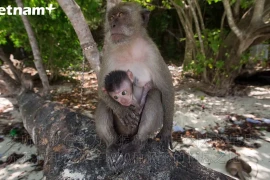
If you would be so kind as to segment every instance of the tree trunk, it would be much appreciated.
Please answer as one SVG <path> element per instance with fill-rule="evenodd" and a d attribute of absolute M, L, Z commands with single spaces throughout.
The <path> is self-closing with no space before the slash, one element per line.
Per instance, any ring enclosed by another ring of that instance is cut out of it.
<path fill-rule="evenodd" d="M 108 169 L 106 164 L 105 149 L 105 144 L 103 144 L 96 134 L 94 120 L 80 114 L 73 112 L 59 104 L 49 102 L 42 99 L 36 94 L 32 93 L 23 93 L 18 99 L 18 103 L 25 128 L 29 133 L 37 147 L 38 151 L 44 158 L 44 175 L 48 180 L 65 179 L 85 179 L 89 180 L 104 179 L 155 179 L 160 180 L 167 179 L 176 180 L 180 179 L 191 180 L 203 178 L 204 179 L 214 180 L 218 179 L 223 180 L 231 180 L 233 179 L 223 174 L 207 168 L 203 166 L 195 159 L 185 152 L 181 151 L 170 152 L 161 150 L 159 142 L 153 140 L 149 140 L 145 148 L 141 154 L 135 154 L 130 157 L 125 157 L 123 167 L 120 171 L 116 173 Z"/>
<path fill-rule="evenodd" d="M 84 55 L 97 75 L 98 77 L 100 62 L 100 57 L 98 49 L 96 44 L 91 33 L 84 17 L 80 8 L 74 0 L 58 0 L 58 2 L 61 7 L 69 19 L 79 39 L 81 47 L 82 47 Z"/>
<path fill-rule="evenodd" d="M 23 15 L 21 15 L 22 20 L 28 35 L 29 41 L 33 52 L 34 60 L 35 65 L 41 79 L 43 87 L 43 93 L 46 97 L 48 95 L 50 90 L 48 78 L 42 62 L 42 60 L 39 49 L 37 40 L 36 40 L 34 32 L 28 19 L 27 16 Z M 23 0 L 16 0 L 17 6 L 22 8 L 24 7 L 22 1 Z"/>
<path fill-rule="evenodd" d="M 218 82 L 214 82 L 219 90 L 223 92 L 223 95 L 229 94 L 235 78 L 241 73 L 242 66 L 241 61 L 241 55 L 251 46 L 266 40 L 270 38 L 270 23 L 263 22 L 263 14 L 269 12 L 270 6 L 270 1 L 265 1 L 264 6 L 259 3 L 259 1 L 255 1 L 255 7 L 247 11 L 237 25 L 235 23 L 231 14 L 229 20 L 227 21 L 231 21 L 230 25 L 233 29 L 228 35 L 220 47 L 218 55 L 217 60 L 225 62 L 223 72 L 218 75 L 218 78 L 215 77 L 213 78 L 213 74 L 215 74 L 216 69 L 209 69 L 207 74 L 214 79 Z M 224 0 L 226 8 L 230 8 L 228 4 L 228 0 Z M 261 0 L 262 3 L 265 0 Z M 260 14 L 260 18 L 258 17 Z M 260 12 L 262 11 L 265 13 Z"/>
<path fill-rule="evenodd" d="M 187 36 L 186 35 L 185 46 L 185 51 L 183 65 L 184 68 L 188 66 L 191 62 L 193 58 L 193 52 L 194 54 L 193 46 L 194 48 L 192 40 Z"/>
<path fill-rule="evenodd" d="M 182 7 L 181 7 L 174 2 L 172 1 L 175 8 L 177 12 L 179 18 L 181 22 L 186 35 L 185 46 L 185 51 L 183 65 L 184 69 L 189 65 L 194 57 L 194 53 L 195 55 L 197 50 L 192 27 L 193 21 L 193 17 L 189 8 L 188 9 L 186 4 Z"/>

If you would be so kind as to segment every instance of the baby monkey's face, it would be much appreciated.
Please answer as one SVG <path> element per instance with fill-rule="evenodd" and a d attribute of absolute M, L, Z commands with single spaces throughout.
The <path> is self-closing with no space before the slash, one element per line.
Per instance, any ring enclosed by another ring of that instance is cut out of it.
<path fill-rule="evenodd" d="M 126 80 L 124 81 L 123 81 L 121 85 L 118 89 L 113 92 L 109 92 L 109 95 L 118 102 L 122 105 L 125 106 L 130 106 L 132 103 L 133 94 L 132 87 L 132 83 L 130 81 Z"/>

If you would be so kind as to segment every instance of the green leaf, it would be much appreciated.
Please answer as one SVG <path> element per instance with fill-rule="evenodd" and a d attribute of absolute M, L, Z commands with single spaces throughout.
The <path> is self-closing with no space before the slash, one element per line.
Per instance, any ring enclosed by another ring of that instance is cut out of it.
<path fill-rule="evenodd" d="M 200 96 L 200 100 L 204 101 L 203 100 L 206 98 L 204 96 Z"/>
<path fill-rule="evenodd" d="M 16 136 L 18 132 L 17 131 L 16 129 L 12 129 L 9 134 L 11 134 L 9 135 L 13 137 Z"/>

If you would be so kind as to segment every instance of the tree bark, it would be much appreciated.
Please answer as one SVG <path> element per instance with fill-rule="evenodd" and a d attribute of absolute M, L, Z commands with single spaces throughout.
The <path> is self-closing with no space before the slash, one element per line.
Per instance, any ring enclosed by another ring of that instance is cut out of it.
<path fill-rule="evenodd" d="M 236 0 L 236 1 L 233 8 L 234 17 L 235 21 L 237 21 L 238 23 L 239 18 L 239 14 L 240 10 L 241 0 Z"/>
<path fill-rule="evenodd" d="M 187 8 L 190 6 L 184 5 L 182 8 L 173 1 L 171 1 L 176 10 L 178 15 L 181 22 L 186 35 L 185 46 L 185 51 L 183 65 L 184 68 L 191 63 L 192 59 L 194 58 L 194 54 L 198 51 L 196 45 L 195 38 L 194 40 L 194 35 L 192 27 L 193 17 L 190 11 L 190 8 Z"/>
<path fill-rule="evenodd" d="M 201 31 L 198 19 L 194 8 L 195 4 L 192 2 L 190 1 L 192 0 L 187 0 L 187 1 L 189 5 L 189 7 L 193 16 L 193 17 L 195 24 L 195 28 L 197 32 L 198 37 L 200 46 L 200 51 L 203 56 L 205 56 L 205 52 L 204 45 L 202 38 Z"/>
<path fill-rule="evenodd" d="M 262 21 L 263 16 L 269 9 L 270 5 L 270 1 L 265 1 L 263 5 L 256 5 L 252 8 L 247 11 L 240 20 L 236 26 L 234 23 L 232 30 L 225 39 L 220 47 L 218 55 L 216 59 L 220 61 L 224 61 L 225 65 L 223 72 L 219 74 L 218 78 L 212 78 L 218 80 L 217 87 L 223 94 L 217 93 L 220 95 L 226 95 L 231 93 L 231 89 L 234 83 L 234 80 L 241 72 L 242 67 L 240 62 L 242 53 L 245 51 L 252 45 L 257 44 L 266 40 L 270 38 L 270 22 L 266 23 Z M 215 73 L 216 69 L 209 69 L 208 71 L 209 77 Z M 228 10 L 228 0 L 223 0 L 225 8 Z M 255 13 L 260 9 L 261 13 Z M 261 17 L 257 16 L 260 14 Z M 257 3 L 259 1 L 254 1 Z M 255 19 L 257 19 L 255 23 Z"/>
<path fill-rule="evenodd" d="M 257 26 L 255 25 L 260 24 L 262 23 L 262 16 L 264 12 L 264 8 L 265 0 L 256 0 L 255 3 L 253 14 L 251 21 L 251 25 L 253 26 Z"/>
<path fill-rule="evenodd" d="M 174 152 L 162 151 L 159 142 L 150 139 L 142 153 L 136 154 L 124 158 L 125 165 L 117 173 L 109 170 L 106 165 L 105 146 L 100 140 L 96 134 L 94 120 L 70 110 L 57 103 L 52 103 L 44 100 L 36 94 L 30 92 L 24 93 L 18 97 L 18 103 L 24 125 L 32 138 L 38 150 L 39 154 L 44 156 L 44 175 L 48 180 L 65 179 L 85 179 L 89 180 L 104 179 L 153 179 L 162 180 L 166 179 L 175 180 L 182 179 L 187 180 L 202 179 L 217 180 L 215 179 L 226 180 L 232 180 L 232 178 L 220 173 L 202 166 L 199 162 L 184 151 L 178 151 Z"/>
<path fill-rule="evenodd" d="M 240 40 L 241 42 L 243 38 L 243 32 L 240 31 L 235 23 L 232 13 L 230 5 L 228 0 L 222 0 L 223 2 L 224 8 L 226 12 L 228 21 L 228 23 L 231 29 L 236 35 Z"/>
<path fill-rule="evenodd" d="M 34 58 L 34 63 L 39 74 L 43 87 L 43 93 L 46 97 L 50 92 L 50 88 L 48 78 L 42 62 L 42 60 L 37 40 L 35 36 L 34 32 L 28 19 L 27 16 L 26 16 L 22 14 L 21 17 L 26 30 L 28 35 L 29 40 L 32 50 Z M 23 0 L 16 0 L 17 6 L 22 8 L 24 7 L 22 1 Z"/>
<path fill-rule="evenodd" d="M 197 10 L 200 21 L 202 31 L 205 30 L 205 27 L 203 19 L 201 10 L 197 0 L 192 0 L 192 1 L 195 5 L 195 9 Z"/>
<path fill-rule="evenodd" d="M 96 44 L 91 33 L 84 17 L 80 8 L 77 3 L 73 0 L 58 0 L 58 2 L 61 7 L 69 19 L 78 37 L 85 56 L 88 61 L 95 72 L 98 77 L 100 66 L 100 55 Z"/>

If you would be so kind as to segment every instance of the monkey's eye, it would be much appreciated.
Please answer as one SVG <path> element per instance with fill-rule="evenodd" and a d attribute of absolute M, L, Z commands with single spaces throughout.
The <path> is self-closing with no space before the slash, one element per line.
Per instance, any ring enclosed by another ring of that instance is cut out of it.
<path fill-rule="evenodd" d="M 123 91 L 122 94 L 122 95 L 126 95 L 127 93 L 127 91 Z"/>
<path fill-rule="evenodd" d="M 119 98 L 117 96 L 113 96 L 115 97 L 113 98 L 117 100 Z"/>
<path fill-rule="evenodd" d="M 109 19 L 111 20 L 115 19 L 114 18 L 113 14 L 112 17 L 111 15 Z"/>

